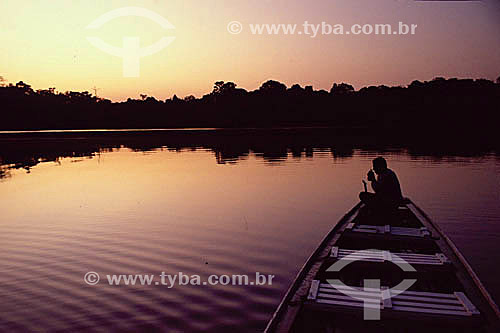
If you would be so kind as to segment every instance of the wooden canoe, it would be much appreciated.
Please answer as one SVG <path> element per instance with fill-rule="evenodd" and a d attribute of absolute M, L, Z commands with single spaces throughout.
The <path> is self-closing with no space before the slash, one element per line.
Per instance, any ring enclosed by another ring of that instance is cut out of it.
<path fill-rule="evenodd" d="M 389 218 L 375 217 L 361 202 L 343 217 L 327 235 L 303 266 L 267 325 L 265 332 L 471 332 L 500 332 L 500 312 L 497 306 L 464 257 L 452 242 L 428 216 L 409 199 L 405 199 L 395 215 Z M 380 285 L 373 289 L 365 283 L 375 280 Z M 378 314 L 370 318 L 374 310 Z"/>

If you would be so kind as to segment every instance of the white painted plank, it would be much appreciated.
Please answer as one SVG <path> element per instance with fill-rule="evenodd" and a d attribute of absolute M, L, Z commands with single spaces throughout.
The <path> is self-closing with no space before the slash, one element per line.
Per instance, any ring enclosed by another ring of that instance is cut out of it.
<path fill-rule="evenodd" d="M 383 261 L 384 260 L 383 256 L 379 256 L 367 254 L 352 254 L 348 255 L 342 255 L 341 258 L 351 258 L 355 260 L 361 260 L 365 258 L 368 259 L 378 259 Z"/>
<path fill-rule="evenodd" d="M 421 296 L 430 297 L 443 298 L 447 298 L 456 299 L 456 297 L 454 294 L 436 293 L 429 292 L 409 291 L 404 291 L 402 295 L 410 295 Z M 396 290 L 391 290 L 391 294 L 394 297 Z"/>
<path fill-rule="evenodd" d="M 340 254 L 345 257 L 346 256 L 353 256 L 361 257 L 366 256 L 383 258 L 383 253 L 373 253 L 358 251 L 360 252 L 355 252 L 347 254 L 343 253 Z"/>
<path fill-rule="evenodd" d="M 479 314 L 479 312 L 477 308 L 474 305 L 467 297 L 463 292 L 455 292 L 454 294 L 463 305 L 465 307 L 466 311 L 472 314 Z"/>
<path fill-rule="evenodd" d="M 405 259 L 401 258 L 403 259 L 393 259 L 394 264 L 395 263 L 406 262 L 416 264 L 429 264 L 442 265 L 444 264 L 440 261 L 432 260 L 427 260 L 409 259 Z"/>
<path fill-rule="evenodd" d="M 329 294 L 319 292 L 317 299 L 325 299 L 347 301 L 353 301 L 373 303 L 379 303 L 381 302 L 380 298 L 373 298 L 361 297 L 357 298 L 348 296 Z"/>
<path fill-rule="evenodd" d="M 375 234 L 379 232 L 377 230 L 363 229 L 354 229 L 355 232 L 369 233 L 373 233 Z"/>
<path fill-rule="evenodd" d="M 358 225 L 357 228 L 362 229 L 373 229 L 378 230 L 379 228 L 379 226 L 367 225 Z"/>
<path fill-rule="evenodd" d="M 440 265 L 444 262 L 435 255 L 416 254 L 394 253 L 394 254 L 389 251 L 375 250 L 352 250 L 340 249 L 335 246 L 332 250 L 331 256 L 343 260 L 355 261 L 361 259 L 364 261 L 376 262 L 389 261 L 396 263 L 402 263 L 407 262 L 411 264 L 434 265 Z M 345 259 L 348 255 L 349 259 Z"/>
<path fill-rule="evenodd" d="M 311 284 L 311 287 L 307 298 L 312 300 L 316 299 L 318 293 L 320 282 L 319 280 L 313 280 Z"/>
<path fill-rule="evenodd" d="M 381 295 L 379 292 L 378 294 L 368 293 L 360 291 L 347 291 L 349 290 L 340 291 L 333 289 L 324 289 L 320 288 L 318 296 L 319 295 L 329 295 L 333 297 L 333 296 L 338 295 L 344 295 L 349 296 L 352 298 L 369 298 L 376 299 L 380 300 Z M 358 297 L 353 297 L 355 296 L 360 296 Z"/>
<path fill-rule="evenodd" d="M 421 313 L 437 314 L 444 315 L 451 315 L 466 316 L 470 316 L 470 313 L 463 311 L 444 310 L 430 309 L 426 309 L 410 307 L 400 306 L 393 306 L 393 310 L 402 311 L 414 312 Z"/>
<path fill-rule="evenodd" d="M 331 253 L 331 257 L 333 258 L 337 258 L 339 253 L 339 248 L 337 247 L 332 247 Z"/>
<path fill-rule="evenodd" d="M 408 306 L 420 308 L 430 308 L 447 310 L 464 311 L 465 311 L 464 307 L 460 305 L 450 305 L 440 304 L 420 303 L 412 302 L 398 301 L 394 301 L 393 304 L 395 306 Z"/>
<path fill-rule="evenodd" d="M 436 255 L 423 254 L 413 253 L 394 253 L 397 255 L 401 257 L 406 257 L 423 258 L 436 258 Z"/>
<path fill-rule="evenodd" d="M 318 300 L 317 303 L 320 303 L 332 305 L 336 305 L 352 307 L 359 307 L 376 309 L 380 309 L 382 307 L 373 304 L 367 303 L 369 304 L 350 302 L 338 301 L 326 300 L 325 300 L 321 299 L 323 300 Z"/>
<path fill-rule="evenodd" d="M 376 288 L 370 288 L 354 287 L 343 285 L 334 285 L 326 283 L 321 283 L 320 286 L 322 288 L 327 288 L 341 290 L 351 290 L 360 291 L 371 292 L 380 294 L 380 290 Z"/>
<path fill-rule="evenodd" d="M 444 263 L 442 264 L 451 264 L 451 262 L 444 254 L 440 253 L 439 253 L 435 255 L 438 256 L 436 257 Z"/>
<path fill-rule="evenodd" d="M 407 300 L 424 302 L 433 303 L 437 303 L 456 304 L 461 304 L 461 302 L 456 299 L 449 299 L 433 298 L 427 297 L 411 296 L 407 296 L 403 294 L 403 295 L 392 296 L 394 300 Z"/>

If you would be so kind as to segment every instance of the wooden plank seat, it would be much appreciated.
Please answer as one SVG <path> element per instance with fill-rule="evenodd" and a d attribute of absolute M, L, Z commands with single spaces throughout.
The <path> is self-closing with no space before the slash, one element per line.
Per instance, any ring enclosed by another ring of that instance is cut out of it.
<path fill-rule="evenodd" d="M 351 223 L 346 226 L 345 231 L 349 232 L 349 231 L 362 233 L 377 234 L 398 236 L 421 237 L 430 237 L 431 235 L 430 231 L 426 227 L 418 228 L 396 227 L 392 227 L 389 225 L 382 226 L 370 225 L 356 225 L 355 223 Z"/>
<path fill-rule="evenodd" d="M 343 285 L 333 285 L 315 280 L 312 283 L 307 299 L 309 304 L 324 306 L 323 310 L 331 311 L 346 310 L 363 311 L 363 307 L 379 308 L 383 316 L 385 311 L 385 313 L 412 313 L 420 315 L 426 314 L 430 315 L 464 317 L 470 317 L 480 315 L 477 309 L 463 292 L 455 292 L 450 294 L 412 291 L 406 291 L 399 293 L 386 287 L 382 287 L 378 290 L 373 288 L 356 288 Z"/>
<path fill-rule="evenodd" d="M 393 253 L 389 251 L 377 250 L 358 250 L 340 249 L 337 247 L 332 247 L 330 257 L 340 260 L 360 261 L 377 262 L 392 262 L 396 264 L 405 262 L 412 265 L 439 265 L 439 266 L 452 264 L 445 255 L 441 253 L 437 253 L 433 255 L 412 253 Z"/>

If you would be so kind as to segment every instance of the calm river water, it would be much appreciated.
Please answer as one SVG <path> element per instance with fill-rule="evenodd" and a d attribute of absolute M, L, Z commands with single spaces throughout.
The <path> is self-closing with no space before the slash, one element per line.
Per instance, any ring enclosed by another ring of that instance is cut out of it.
<path fill-rule="evenodd" d="M 441 226 L 467 258 L 495 299 L 500 300 L 500 160 L 497 154 L 488 152 L 439 154 L 416 152 L 403 148 L 377 149 L 308 143 L 302 147 L 296 138 L 291 144 L 278 144 L 267 150 L 259 143 L 185 144 L 120 142 L 120 138 L 113 138 L 113 144 L 101 143 L 99 138 L 46 139 L 41 140 L 11 139 L 2 145 L 0 177 L 0 330 L 69 331 L 98 330 L 167 330 L 171 332 L 255 332 L 263 329 L 298 270 L 326 233 L 354 205 L 372 158 L 378 155 L 386 156 L 390 167 L 398 173 L 405 195 L 411 198 Z M 256 273 L 275 276 L 271 285 L 203 285 L 210 275 L 247 275 L 254 281 Z M 108 285 L 108 274 L 156 275 L 152 285 Z M 172 275 L 200 275 L 202 285 L 161 285 L 160 272 Z M 87 271 L 100 274 L 100 282 L 93 286 L 83 280 Z"/>

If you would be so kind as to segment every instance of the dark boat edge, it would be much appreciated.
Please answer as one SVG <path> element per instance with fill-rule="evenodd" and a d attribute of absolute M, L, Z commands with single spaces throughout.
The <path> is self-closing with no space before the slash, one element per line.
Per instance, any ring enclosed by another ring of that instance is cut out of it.
<path fill-rule="evenodd" d="M 319 255 L 337 233 L 340 228 L 360 210 L 362 203 L 360 202 L 339 220 L 323 239 L 301 268 L 285 294 L 277 308 L 270 319 L 263 333 L 270 333 L 275 331 L 283 320 L 289 307 L 294 305 L 289 304 L 293 297 L 300 287 L 304 279 L 314 263 L 313 259 Z M 465 270 L 473 282 L 475 286 L 489 306 L 495 317 L 496 321 L 494 327 L 500 327 L 500 309 L 465 258 L 448 236 L 443 231 L 428 215 L 409 198 L 405 198 L 405 204 L 413 206 L 420 217 L 424 219 L 428 224 L 432 226 L 450 249 L 454 253 Z M 290 319 L 290 329 L 296 316 L 291 314 Z M 298 312 L 301 307 L 295 306 L 295 311 Z"/>
<path fill-rule="evenodd" d="M 471 266 L 463 255 L 453 242 L 443 231 L 438 224 L 433 221 L 427 214 L 410 199 L 407 198 L 408 204 L 413 205 L 422 218 L 426 220 L 439 234 L 439 235 L 451 249 L 457 257 L 462 265 L 466 270 L 469 275 L 477 288 L 485 299 L 493 311 L 496 315 L 498 320 L 500 320 L 500 310 L 498 306 L 487 290 L 484 286 L 475 272 Z"/>
<path fill-rule="evenodd" d="M 278 323 L 281 316 L 286 309 L 286 305 L 290 300 L 302 282 L 305 276 L 312 264 L 312 259 L 320 254 L 320 253 L 331 239 L 344 224 L 349 219 L 357 212 L 358 212 L 363 203 L 360 202 L 347 213 L 343 216 L 323 239 L 315 250 L 309 257 L 301 268 L 282 299 L 276 310 L 273 314 L 266 327 L 264 333 L 272 332 Z"/>

